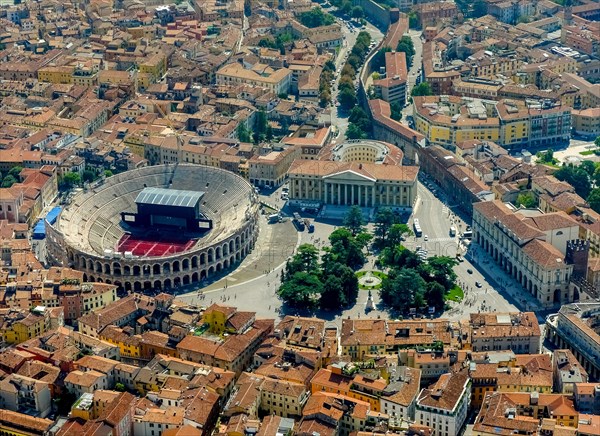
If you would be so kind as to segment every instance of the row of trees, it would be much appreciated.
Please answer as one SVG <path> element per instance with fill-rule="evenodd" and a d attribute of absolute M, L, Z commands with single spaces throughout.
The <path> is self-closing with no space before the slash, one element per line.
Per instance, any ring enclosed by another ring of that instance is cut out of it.
<path fill-rule="evenodd" d="M 325 64 L 322 71 L 320 78 L 319 97 L 319 102 L 320 106 L 324 108 L 328 106 L 331 102 L 331 83 L 335 77 L 335 64 L 332 60 L 328 60 Z"/>
<path fill-rule="evenodd" d="M 357 99 L 354 81 L 364 62 L 369 50 L 371 39 L 369 32 L 361 31 L 358 35 L 355 43 L 342 70 L 338 86 L 338 100 L 342 108 L 349 110 L 357 104 Z"/>

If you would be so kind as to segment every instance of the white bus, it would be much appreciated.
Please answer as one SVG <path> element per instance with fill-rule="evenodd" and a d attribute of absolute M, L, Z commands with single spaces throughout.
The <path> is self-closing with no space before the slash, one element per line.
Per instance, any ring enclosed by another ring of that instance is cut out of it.
<path fill-rule="evenodd" d="M 416 238 L 417 237 L 421 237 L 422 235 L 422 231 L 418 219 L 414 219 L 414 223 L 413 225 Z"/>

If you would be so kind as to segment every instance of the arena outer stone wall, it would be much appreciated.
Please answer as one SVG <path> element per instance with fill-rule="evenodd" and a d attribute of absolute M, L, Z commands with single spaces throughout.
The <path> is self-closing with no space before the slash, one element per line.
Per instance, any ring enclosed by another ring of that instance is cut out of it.
<path fill-rule="evenodd" d="M 180 164 L 176 166 L 163 165 L 146 167 L 115 175 L 75 196 L 72 201 L 63 211 L 54 225 L 46 223 L 48 260 L 55 265 L 72 267 L 84 273 L 84 280 L 116 284 L 120 289 L 125 291 L 166 290 L 199 282 L 237 265 L 253 248 L 258 235 L 258 223 L 259 203 L 251 185 L 241 177 L 222 169 L 198 165 Z M 173 189 L 205 191 L 200 209 L 215 223 L 213 229 L 203 236 L 187 251 L 160 257 L 126 255 L 113 251 L 126 232 L 121 223 L 121 211 L 136 211 L 135 198 L 144 187 L 164 187 L 170 182 Z"/>

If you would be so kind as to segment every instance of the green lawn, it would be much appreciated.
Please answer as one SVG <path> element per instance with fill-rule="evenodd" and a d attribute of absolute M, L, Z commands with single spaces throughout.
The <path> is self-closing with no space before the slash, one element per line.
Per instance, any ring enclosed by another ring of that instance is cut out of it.
<path fill-rule="evenodd" d="M 578 154 L 586 156 L 593 155 L 595 152 L 595 150 L 588 150 L 581 152 Z"/>
<path fill-rule="evenodd" d="M 376 284 L 371 286 L 365 285 L 363 285 L 359 283 L 359 289 L 364 290 L 380 289 L 381 287 L 381 283 Z M 382 280 L 386 278 L 388 276 L 384 273 L 379 271 L 370 271 L 372 275 L 377 277 Z M 367 271 L 360 271 L 356 273 L 357 280 L 358 279 L 359 279 L 365 275 L 366 275 Z"/>
<path fill-rule="evenodd" d="M 445 295 L 446 301 L 454 301 L 459 302 L 463 300 L 464 296 L 463 290 L 457 285 L 456 285 Z"/>

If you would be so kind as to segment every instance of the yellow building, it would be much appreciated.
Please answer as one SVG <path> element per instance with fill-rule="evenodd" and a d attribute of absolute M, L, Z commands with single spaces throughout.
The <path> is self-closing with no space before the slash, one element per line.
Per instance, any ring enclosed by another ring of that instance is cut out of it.
<path fill-rule="evenodd" d="M 124 144 L 129 147 L 130 151 L 134 154 L 138 156 L 143 158 L 145 156 L 144 145 L 144 136 L 137 133 L 136 134 L 128 135 L 124 140 Z"/>
<path fill-rule="evenodd" d="M 38 69 L 38 80 L 42 82 L 47 82 L 55 84 L 73 84 L 73 74 L 75 70 L 75 66 L 48 66 Z"/>
<path fill-rule="evenodd" d="M 144 73 L 149 74 L 151 80 L 153 84 L 160 79 L 166 73 L 167 67 L 167 59 L 164 53 L 157 53 L 149 57 L 139 64 L 138 68 L 140 73 Z M 140 79 L 138 77 L 138 82 Z"/>
<path fill-rule="evenodd" d="M 129 335 L 120 327 L 109 325 L 100 332 L 99 337 L 101 339 L 119 347 L 121 357 L 132 359 L 139 359 L 141 355 L 141 335 Z"/>
<path fill-rule="evenodd" d="M 22 310 L 21 311 L 8 313 L 4 318 L 2 325 L 2 337 L 5 342 L 9 344 L 18 344 L 46 333 L 50 328 L 50 317 L 48 311 L 40 312 L 33 312 L 29 313 Z"/>
<path fill-rule="evenodd" d="M 216 72 L 216 81 L 217 85 L 231 85 L 246 84 L 254 86 L 267 88 L 277 95 L 289 92 L 291 84 L 292 71 L 286 68 L 276 70 L 266 65 L 258 65 L 251 69 L 247 69 L 238 63 L 232 63 L 224 66 Z"/>
<path fill-rule="evenodd" d="M 92 393 L 83 393 L 73 405 L 71 411 L 71 417 L 82 419 L 86 421 L 98 418 L 104 411 L 106 407 L 120 395 L 120 393 L 116 391 L 102 390 L 97 390 Z"/>
<path fill-rule="evenodd" d="M 204 312 L 203 319 L 204 323 L 209 324 L 209 331 L 213 333 L 220 334 L 224 333 L 227 328 L 227 321 L 236 313 L 236 309 L 234 307 L 224 306 L 213 304 Z"/>
<path fill-rule="evenodd" d="M 551 393 L 553 384 L 552 363 L 549 355 L 519 355 L 507 361 L 496 363 L 472 363 L 469 369 L 469 375 L 472 381 L 471 407 L 480 408 L 488 392 L 513 392 L 528 393 L 532 392 L 543 393 Z"/>
<path fill-rule="evenodd" d="M 552 106 L 544 107 L 519 100 L 506 99 L 497 102 L 489 100 L 451 95 L 443 96 L 414 97 L 414 110 L 415 128 L 427 138 L 429 144 L 452 149 L 456 143 L 475 140 L 495 142 L 504 147 L 510 148 L 520 146 L 565 143 L 569 139 L 571 124 L 571 111 L 569 107 Z"/>

